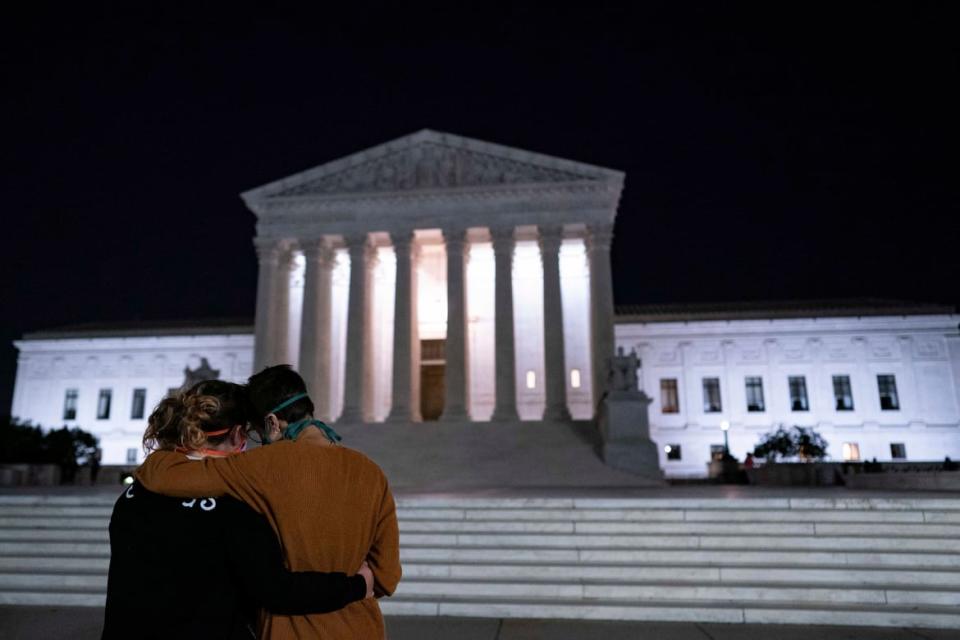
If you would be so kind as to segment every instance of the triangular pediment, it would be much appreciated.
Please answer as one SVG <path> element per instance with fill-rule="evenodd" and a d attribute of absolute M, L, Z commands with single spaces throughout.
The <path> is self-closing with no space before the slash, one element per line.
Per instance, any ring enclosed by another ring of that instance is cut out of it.
<path fill-rule="evenodd" d="M 611 170 L 430 130 L 424 130 L 291 176 L 247 192 L 243 196 L 247 201 L 279 198 L 312 197 L 444 189 L 499 187 L 515 185 L 550 184 L 589 181 L 622 181 L 622 174 Z"/>

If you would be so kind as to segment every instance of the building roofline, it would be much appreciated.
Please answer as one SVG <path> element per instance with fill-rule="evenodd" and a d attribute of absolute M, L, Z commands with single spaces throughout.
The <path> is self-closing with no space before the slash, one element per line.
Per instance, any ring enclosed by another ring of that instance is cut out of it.
<path fill-rule="evenodd" d="M 200 335 L 240 335 L 253 334 L 254 330 L 253 324 L 249 318 L 224 318 L 175 321 L 139 321 L 104 323 L 92 322 L 51 328 L 24 334 L 21 340 L 28 341 L 63 339 L 181 336 Z"/>
<path fill-rule="evenodd" d="M 853 318 L 860 317 L 953 315 L 957 313 L 956 307 L 942 304 L 870 298 L 862 299 L 800 300 L 671 304 L 621 305 L 616 308 L 616 324 L 641 323 L 792 319 L 819 318 Z"/>

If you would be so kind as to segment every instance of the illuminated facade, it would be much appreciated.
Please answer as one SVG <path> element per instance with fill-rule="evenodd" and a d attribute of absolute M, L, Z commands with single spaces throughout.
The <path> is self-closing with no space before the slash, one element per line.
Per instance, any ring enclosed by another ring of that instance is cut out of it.
<path fill-rule="evenodd" d="M 612 228 L 623 180 L 622 173 L 431 131 L 423 131 L 244 193 L 242 198 L 258 218 L 256 244 L 259 262 L 254 369 L 278 363 L 294 363 L 307 380 L 321 417 L 345 423 L 438 420 L 447 422 L 591 419 L 596 378 L 613 352 L 613 303 L 609 256 Z"/>
<path fill-rule="evenodd" d="M 781 424 L 816 427 L 828 440 L 832 459 L 960 459 L 960 336 L 952 309 L 881 304 L 726 309 L 645 307 L 621 310 L 614 323 L 610 247 L 623 173 L 436 132 L 423 131 L 243 193 L 244 202 L 257 215 L 256 247 L 259 265 L 255 322 L 199 327 L 86 328 L 31 334 L 15 343 L 20 353 L 12 414 L 45 426 L 78 425 L 100 436 L 106 465 L 141 461 L 140 441 L 149 411 L 166 392 L 183 384 L 185 371 L 207 366 L 222 379 L 240 382 L 264 366 L 289 362 L 305 376 L 318 413 L 388 468 L 401 446 L 410 446 L 409 465 L 416 468 L 419 455 L 446 462 L 433 471 L 439 479 L 472 466 L 477 447 L 495 446 L 490 464 L 503 463 L 502 477 L 523 465 L 530 470 L 557 467 L 554 473 L 517 480 L 540 486 L 590 475 L 599 487 L 630 480 L 576 461 L 595 455 L 580 428 L 589 431 L 614 346 L 636 350 L 641 359 L 640 386 L 651 398 L 650 425 L 667 476 L 702 476 L 724 438 L 719 426 L 726 422 L 732 452 L 741 459 L 763 433 Z M 489 480 L 466 474 L 462 486 Z"/>

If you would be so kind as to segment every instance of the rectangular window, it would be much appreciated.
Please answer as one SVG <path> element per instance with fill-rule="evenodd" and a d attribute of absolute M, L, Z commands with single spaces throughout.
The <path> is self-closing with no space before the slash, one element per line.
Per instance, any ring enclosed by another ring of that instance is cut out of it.
<path fill-rule="evenodd" d="M 112 389 L 100 389 L 97 408 L 97 420 L 105 420 L 110 418 L 110 413 L 112 394 Z"/>
<path fill-rule="evenodd" d="M 136 464 L 137 462 L 138 450 L 135 448 L 128 448 L 126 452 L 126 460 L 127 464 Z"/>
<path fill-rule="evenodd" d="M 664 414 L 675 414 L 679 412 L 677 379 L 660 379 L 661 403 L 661 412 Z"/>
<path fill-rule="evenodd" d="M 714 413 L 721 412 L 722 408 L 720 392 L 719 378 L 703 378 L 703 404 L 705 413 Z"/>
<path fill-rule="evenodd" d="M 713 461 L 724 461 L 725 445 L 715 444 L 710 446 L 710 459 Z"/>
<path fill-rule="evenodd" d="M 146 389 L 138 388 L 133 390 L 133 395 L 131 407 L 131 419 L 143 419 L 144 417 L 146 400 Z"/>
<path fill-rule="evenodd" d="M 751 377 L 745 377 L 747 412 L 763 412 L 765 408 L 762 377 Z"/>
<path fill-rule="evenodd" d="M 681 444 L 669 444 L 664 447 L 664 452 L 665 450 L 667 460 L 682 460 L 681 449 Z"/>
<path fill-rule="evenodd" d="M 807 390 L 804 376 L 791 376 L 788 378 L 791 409 L 793 411 L 808 411 L 809 409 Z"/>
<path fill-rule="evenodd" d="M 854 408 L 850 378 L 848 375 L 835 375 L 832 377 L 836 408 L 837 411 L 852 411 Z"/>
<path fill-rule="evenodd" d="M 75 420 L 77 411 L 78 393 L 78 389 L 66 389 L 65 396 L 63 414 L 63 420 Z"/>
<path fill-rule="evenodd" d="M 899 400 L 896 386 L 895 375 L 878 375 L 877 378 L 881 409 L 885 411 L 894 411 L 899 410 Z"/>
<path fill-rule="evenodd" d="M 860 452 L 858 443 L 846 442 L 842 444 L 842 457 L 844 461 L 860 461 Z"/>
<path fill-rule="evenodd" d="M 904 460 L 907 458 L 906 451 L 904 443 L 891 443 L 890 446 L 891 454 L 891 458 L 895 460 Z"/>

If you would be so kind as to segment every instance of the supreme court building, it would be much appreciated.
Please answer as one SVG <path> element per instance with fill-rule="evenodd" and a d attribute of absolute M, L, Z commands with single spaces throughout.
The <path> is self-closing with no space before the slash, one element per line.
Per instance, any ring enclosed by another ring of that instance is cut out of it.
<path fill-rule="evenodd" d="M 660 452 L 660 467 L 667 476 L 701 476 L 727 434 L 731 453 L 742 459 L 764 433 L 780 425 L 813 426 L 826 437 L 833 460 L 933 460 L 960 456 L 960 316 L 948 307 L 877 300 L 780 303 L 767 305 L 646 305 L 614 310 L 609 246 L 625 176 L 620 172 L 447 134 L 424 130 L 243 193 L 242 198 L 257 219 L 255 245 L 259 267 L 254 321 L 68 327 L 31 333 L 15 343 L 20 352 L 12 415 L 47 426 L 78 425 L 100 437 L 106 464 L 136 464 L 144 457 L 139 443 L 151 408 L 190 373 L 240 382 L 265 366 L 287 362 L 303 374 L 320 417 L 342 431 L 346 443 L 372 455 L 397 485 L 428 487 L 636 485 L 638 477 L 606 467 L 598 458 L 596 414 L 615 346 L 638 353 L 642 364 L 637 384 L 649 397 L 650 433 Z"/>
<path fill-rule="evenodd" d="M 623 183 L 623 173 L 425 130 L 244 193 L 243 199 L 257 217 L 258 288 L 253 369 L 290 362 L 303 373 L 322 417 L 337 422 L 570 420 L 592 418 L 595 396 L 614 345 L 610 247 L 614 219 Z"/>

